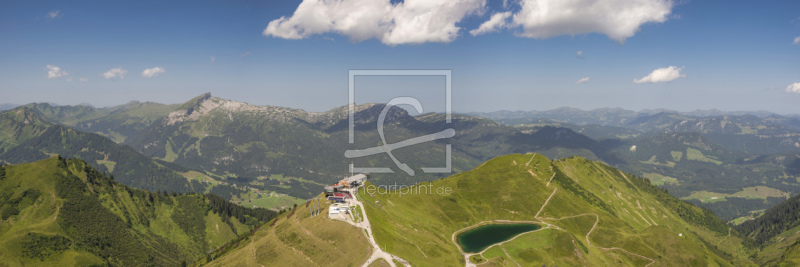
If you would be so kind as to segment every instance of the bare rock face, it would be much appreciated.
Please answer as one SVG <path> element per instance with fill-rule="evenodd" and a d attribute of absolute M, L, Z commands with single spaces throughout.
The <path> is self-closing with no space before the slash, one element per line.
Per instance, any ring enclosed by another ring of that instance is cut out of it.
<path fill-rule="evenodd" d="M 194 121 L 198 119 L 202 116 L 220 105 L 223 100 L 218 98 L 212 97 L 210 93 L 206 93 L 193 99 L 181 106 L 182 109 L 177 110 L 170 113 L 166 121 L 166 125 L 173 125 L 180 122 L 187 121 Z"/>
<path fill-rule="evenodd" d="M 348 114 L 348 106 L 339 107 L 326 112 L 310 112 L 298 109 L 274 106 L 258 106 L 242 102 L 228 100 L 212 96 L 210 93 L 205 93 L 183 104 L 179 108 L 168 115 L 165 121 L 165 125 L 174 125 L 178 123 L 189 121 L 195 121 L 213 111 L 223 112 L 229 119 L 233 120 L 236 115 L 250 115 L 257 116 L 274 121 L 287 123 L 298 119 L 309 123 L 325 125 L 329 126 L 347 118 Z M 384 105 L 370 104 L 363 104 L 361 105 L 356 105 L 352 108 L 356 114 L 368 110 L 372 110 L 369 115 L 374 115 L 373 121 Z M 394 121 L 398 115 L 402 117 L 408 116 L 406 112 L 399 108 L 392 108 L 387 119 L 389 121 Z"/>

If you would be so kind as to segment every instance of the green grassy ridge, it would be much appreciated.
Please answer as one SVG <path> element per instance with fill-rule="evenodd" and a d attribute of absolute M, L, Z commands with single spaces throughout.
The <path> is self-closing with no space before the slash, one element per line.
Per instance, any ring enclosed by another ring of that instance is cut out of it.
<path fill-rule="evenodd" d="M 32 162 L 45 159 L 57 154 L 69 157 L 77 157 L 87 161 L 96 169 L 113 174 L 118 181 L 135 188 L 153 191 L 162 190 L 170 192 L 206 192 L 206 186 L 198 181 L 185 178 L 182 174 L 190 169 L 174 164 L 146 157 L 129 146 L 118 144 L 109 139 L 97 134 L 83 132 L 68 127 L 47 122 L 38 112 L 27 107 L 21 107 L 0 113 L 0 147 L 0 163 L 17 164 Z M 237 194 L 243 192 L 228 185 L 220 185 L 222 190 L 235 191 Z"/>
<path fill-rule="evenodd" d="M 47 125 L 43 130 L 10 148 L 0 153 L 0 159 L 8 163 L 17 164 L 45 159 L 53 155 L 58 154 L 70 157 L 78 157 L 87 161 L 94 167 L 103 171 L 109 171 L 108 166 L 99 162 L 115 162 L 113 173 L 121 182 L 134 187 L 147 190 L 164 190 L 182 192 L 202 191 L 204 187 L 198 182 L 189 181 L 183 177 L 176 171 L 140 154 L 128 146 L 119 145 L 110 140 L 97 134 L 85 133 L 61 125 Z M 14 109 L 5 113 L 15 113 Z"/>
<path fill-rule="evenodd" d="M 210 249 L 215 248 L 236 237 L 236 233 L 245 233 L 254 227 L 274 217 L 275 213 L 264 209 L 251 209 L 238 206 L 212 195 L 171 195 L 154 193 L 130 188 L 110 179 L 81 160 L 55 157 L 32 163 L 0 167 L 0 210 L 4 215 L 0 224 L 0 252 L 7 266 L 38 265 L 75 265 L 106 264 L 124 266 L 140 266 L 144 265 L 175 266 L 184 261 L 190 262 Z"/>
<path fill-rule="evenodd" d="M 97 133 L 109 138 L 118 143 L 122 143 L 129 137 L 134 135 L 158 119 L 166 116 L 172 111 L 180 105 L 176 104 L 168 105 L 158 103 L 133 101 L 122 105 L 102 108 L 96 108 L 89 106 L 82 105 L 72 106 L 55 106 L 45 103 L 34 103 L 22 106 L 36 113 L 43 118 L 48 121 L 71 127 L 86 132 Z"/>
<path fill-rule="evenodd" d="M 38 136 L 48 128 L 50 124 L 40 119 L 33 111 L 23 108 L 18 108 L 13 110 L 0 112 L 0 153 L 4 152 L 4 151 L 28 140 L 34 137 Z"/>
<path fill-rule="evenodd" d="M 418 265 L 437 265 L 441 266 L 464 265 L 464 260 L 450 236 L 460 229 L 490 220 L 537 221 L 536 215 L 548 197 L 557 190 L 539 216 L 545 222 L 556 225 L 566 231 L 555 234 L 563 246 L 533 248 L 526 242 L 510 242 L 503 245 L 517 262 L 523 265 L 591 265 L 616 264 L 619 260 L 624 264 L 643 265 L 650 262 L 625 252 L 598 248 L 618 247 L 626 251 L 654 259 L 658 265 L 753 265 L 747 257 L 753 251 L 744 244 L 742 238 L 728 232 L 729 228 L 709 211 L 672 197 L 647 181 L 628 174 L 624 178 L 621 172 L 602 163 L 589 161 L 578 157 L 553 161 L 541 156 L 514 154 L 493 159 L 473 170 L 432 182 L 433 187 L 451 187 L 453 191 L 452 195 L 402 194 L 398 191 L 370 196 L 362 189 L 359 194 L 364 200 L 367 213 L 371 221 L 376 241 L 390 252 Z M 507 260 L 502 261 L 490 247 L 488 260 L 495 263 L 516 265 Z M 584 237 L 595 222 L 599 218 L 596 229 L 590 234 L 591 246 Z M 412 191 L 429 183 L 412 186 Z M 550 177 L 555 179 L 547 186 Z M 576 249 L 583 251 L 579 257 Z"/>
<path fill-rule="evenodd" d="M 311 217 L 309 208 L 304 204 L 298 205 L 294 208 L 285 211 L 268 224 L 263 225 L 251 233 L 242 236 L 237 240 L 231 242 L 196 262 L 201 265 L 214 266 L 361 266 L 372 253 L 372 249 L 363 230 L 341 221 L 332 220 L 327 217 L 327 210 L 330 204 L 323 199 L 320 203 L 321 212 L 319 216 Z"/>
<path fill-rule="evenodd" d="M 100 109 L 85 105 L 79 105 L 71 106 L 67 105 L 63 106 L 57 105 L 53 105 L 46 103 L 32 103 L 22 106 L 28 109 L 32 110 L 40 115 L 47 120 L 52 121 L 57 121 L 62 124 L 70 126 L 74 126 L 79 122 L 99 118 L 105 116 L 111 113 L 111 109 L 105 108 Z"/>
<path fill-rule="evenodd" d="M 784 232 L 774 237 L 762 247 L 755 257 L 756 262 L 757 262 L 763 266 L 792 266 L 792 263 L 800 262 L 800 254 L 797 250 L 800 246 L 800 234 L 797 232 L 800 231 L 800 227 L 795 227 Z"/>
<path fill-rule="evenodd" d="M 166 116 L 178 106 L 177 104 L 170 105 L 148 102 L 143 103 L 137 102 L 132 102 L 121 106 L 113 107 L 110 114 L 100 117 L 77 122 L 73 127 L 79 130 L 87 132 L 97 133 L 107 137 L 118 143 L 123 143 L 128 139 L 161 118 Z"/>

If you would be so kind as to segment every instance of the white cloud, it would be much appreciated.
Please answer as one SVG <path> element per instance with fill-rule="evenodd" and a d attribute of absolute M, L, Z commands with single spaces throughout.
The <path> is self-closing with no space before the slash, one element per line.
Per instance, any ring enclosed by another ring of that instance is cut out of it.
<path fill-rule="evenodd" d="M 610 0 L 606 1 L 588 0 L 521 0 L 521 8 L 519 12 L 513 15 L 513 22 L 511 26 L 521 26 L 522 31 L 515 34 L 519 36 L 542 39 L 563 35 L 576 35 L 596 32 L 604 34 L 621 43 L 635 34 L 643 24 L 651 22 L 661 23 L 667 20 L 674 3 L 670 0 Z"/>
<path fill-rule="evenodd" d="M 86 82 L 89 80 L 85 78 L 79 78 L 79 81 L 82 82 Z"/>
<path fill-rule="evenodd" d="M 142 77 L 149 78 L 151 78 L 160 74 L 165 73 L 165 69 L 160 67 L 156 67 L 152 68 L 146 69 L 141 73 Z"/>
<path fill-rule="evenodd" d="M 387 0 L 303 0 L 291 16 L 284 16 L 269 22 L 262 35 L 285 39 L 303 39 L 313 35 L 335 33 L 346 36 L 354 43 L 374 38 L 388 45 L 425 43 L 430 42 L 450 42 L 457 38 L 461 28 L 455 25 L 471 14 L 483 14 L 486 10 L 486 0 L 407 0 L 394 4 Z M 495 13 L 477 28 L 468 32 L 474 36 L 497 31 L 504 28 L 517 29 L 516 36 L 542 39 L 563 35 L 575 35 L 593 33 L 601 33 L 621 43 L 633 36 L 647 23 L 661 23 L 671 18 L 675 0 L 519 0 L 512 3 L 520 5 L 515 14 L 511 11 Z M 508 2 L 504 0 L 504 9 L 509 10 Z"/>
<path fill-rule="evenodd" d="M 484 9 L 487 0 L 408 0 L 392 5 L 389 0 L 345 0 L 335 1 L 313 0 L 303 0 L 297 8 L 291 17 L 284 17 L 271 21 L 263 31 L 263 35 L 287 39 L 302 39 L 316 34 L 337 33 L 346 36 L 352 41 L 357 42 L 373 38 L 377 39 L 387 45 L 408 44 L 416 44 L 428 42 L 452 42 L 458 35 L 461 28 L 455 25 L 468 15 L 477 13 Z"/>
<path fill-rule="evenodd" d="M 121 68 L 114 68 L 102 74 L 105 79 L 124 79 L 124 76 L 127 72 L 128 71 Z"/>
<path fill-rule="evenodd" d="M 214 56 L 210 56 L 210 60 L 212 63 L 215 62 L 215 57 Z"/>
<path fill-rule="evenodd" d="M 62 17 L 63 15 L 60 10 L 54 10 L 50 12 L 49 12 L 44 16 L 50 20 Z"/>
<path fill-rule="evenodd" d="M 796 83 L 794 83 L 788 86 L 787 85 L 786 92 L 791 93 L 800 93 L 800 82 Z"/>
<path fill-rule="evenodd" d="M 575 82 L 575 84 L 579 84 L 588 83 L 590 79 L 588 78 L 590 77 L 585 77 L 583 78 L 582 78 Z"/>
<path fill-rule="evenodd" d="M 633 83 L 652 83 L 669 82 L 682 77 L 685 77 L 685 74 L 682 73 L 683 67 L 669 66 L 670 67 L 660 68 L 653 71 L 648 75 L 640 79 L 634 79 Z"/>
<path fill-rule="evenodd" d="M 52 79 L 61 78 L 69 74 L 65 71 L 60 68 L 60 67 L 52 65 L 46 65 L 45 70 L 49 71 L 48 72 L 47 77 L 48 79 Z"/>
<path fill-rule="evenodd" d="M 240 55 L 240 58 L 242 58 L 251 54 L 251 52 L 249 51 L 246 52 Z"/>
<path fill-rule="evenodd" d="M 793 41 L 793 44 L 800 44 L 800 36 L 796 37 Z"/>
<path fill-rule="evenodd" d="M 578 57 L 582 57 L 582 51 L 577 51 L 576 56 Z"/>
<path fill-rule="evenodd" d="M 509 12 L 505 12 L 493 14 L 490 19 L 483 23 L 476 29 L 470 31 L 469 33 L 473 36 L 481 35 L 482 34 L 489 33 L 497 31 L 502 28 L 506 27 L 508 23 L 508 19 L 512 14 L 510 11 Z"/>

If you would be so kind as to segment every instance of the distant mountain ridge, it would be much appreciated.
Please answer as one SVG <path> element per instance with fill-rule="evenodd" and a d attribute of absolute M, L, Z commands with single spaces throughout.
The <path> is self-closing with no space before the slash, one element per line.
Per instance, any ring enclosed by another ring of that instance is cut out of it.
<path fill-rule="evenodd" d="M 644 110 L 637 112 L 616 108 L 605 108 L 588 111 L 572 108 L 561 108 L 548 111 L 518 111 L 514 112 L 504 111 L 485 113 L 467 113 L 471 115 L 488 118 L 509 125 L 558 125 L 572 129 L 586 134 L 593 138 L 600 139 L 627 138 L 654 131 L 671 132 L 699 132 L 730 149 L 762 154 L 769 154 L 800 151 L 800 115 L 780 115 L 763 111 L 738 111 L 730 112 L 715 110 L 698 110 L 691 112 L 681 112 L 666 110 Z"/>
<path fill-rule="evenodd" d="M 667 109 L 645 109 L 637 111 L 629 110 L 621 108 L 601 108 L 589 110 L 585 110 L 569 107 L 556 108 L 556 109 L 541 111 L 532 110 L 528 111 L 517 110 L 515 111 L 504 110 L 488 112 L 462 112 L 466 115 L 484 117 L 496 120 L 508 120 L 528 118 L 557 118 L 569 115 L 579 118 L 587 119 L 592 118 L 599 121 L 604 120 L 601 118 L 619 118 L 624 119 L 647 115 L 654 115 L 660 113 L 672 113 L 684 115 L 688 117 L 694 117 L 699 118 L 725 116 L 725 115 L 734 116 L 752 115 L 758 117 L 780 116 L 789 117 L 798 117 L 800 114 L 785 114 L 783 115 L 767 111 L 760 110 L 756 111 L 726 111 L 715 109 L 702 110 L 700 109 L 688 112 L 684 112 Z M 615 120 L 608 120 L 609 124 L 613 124 Z"/>

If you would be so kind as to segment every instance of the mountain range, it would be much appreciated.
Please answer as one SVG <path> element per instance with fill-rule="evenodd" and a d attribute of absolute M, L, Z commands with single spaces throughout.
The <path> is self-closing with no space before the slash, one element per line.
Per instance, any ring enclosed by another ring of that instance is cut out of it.
<path fill-rule="evenodd" d="M 117 107 L 97 108 L 86 106 L 54 106 L 50 104 L 30 104 L 2 113 L 0 122 L 18 126 L 2 128 L 14 137 L 0 138 L 0 159 L 10 164 L 42 159 L 50 155 L 81 156 L 97 168 L 115 175 L 119 181 L 136 188 L 185 192 L 214 192 L 238 203 L 274 207 L 275 203 L 264 198 L 264 192 L 287 194 L 289 198 L 283 205 L 301 202 L 349 174 L 349 165 L 394 167 L 395 174 L 374 174 L 375 184 L 411 184 L 443 178 L 441 174 L 424 174 L 420 167 L 445 165 L 444 154 L 447 143 L 452 145 L 452 170 L 457 173 L 471 169 L 491 158 L 504 154 L 535 152 L 555 159 L 578 155 L 600 161 L 649 179 L 675 195 L 711 209 L 727 220 L 747 216 L 752 212 L 766 209 L 800 191 L 800 144 L 800 124 L 797 117 L 755 112 L 700 111 L 685 113 L 663 110 L 630 111 L 621 109 L 582 110 L 566 108 L 543 112 L 500 112 L 477 114 L 488 118 L 454 114 L 449 125 L 444 114 L 430 113 L 412 116 L 402 108 L 389 107 L 385 126 L 386 142 L 393 143 L 451 128 L 457 133 L 453 138 L 392 150 L 395 157 L 415 170 L 415 176 L 405 175 L 386 154 L 350 159 L 342 156 L 347 149 L 362 149 L 384 144 L 375 126 L 384 104 L 355 105 L 354 144 L 348 142 L 348 116 L 346 105 L 323 113 L 273 106 L 259 106 L 215 97 L 208 93 L 181 104 L 167 104 L 131 102 Z M 131 178 L 131 171 L 141 172 L 146 169 L 152 179 Z M 103 152 L 106 148 L 127 151 L 123 154 Z M 117 163 L 122 154 L 134 159 Z M 95 148 L 86 138 L 101 140 Z M 74 131 L 74 135 L 63 135 L 58 131 Z M 125 167 L 134 163 L 147 168 Z M 27 138 L 42 135 L 33 142 Z M 65 146 L 68 142 L 82 146 Z M 27 118 L 33 125 L 24 124 Z"/>
<path fill-rule="evenodd" d="M 272 221 L 269 228 L 241 235 L 264 224 L 278 212 L 316 196 L 325 187 L 349 175 L 349 166 L 388 166 L 396 172 L 392 174 L 373 173 L 370 185 L 441 185 L 456 189 L 454 196 L 435 197 L 358 194 L 368 205 L 363 212 L 372 217 L 374 238 L 391 253 L 413 263 L 428 261 L 444 264 L 471 261 L 505 265 L 520 261 L 527 264 L 577 265 L 601 262 L 637 265 L 770 265 L 791 262 L 797 253 L 793 221 L 780 214 L 794 213 L 795 194 L 800 191 L 799 118 L 759 112 L 722 114 L 718 111 L 683 113 L 662 110 L 635 112 L 612 108 L 589 112 L 567 108 L 539 113 L 493 113 L 494 119 L 453 113 L 449 124 L 445 114 L 431 113 L 412 116 L 404 109 L 375 103 L 354 106 L 353 144 L 349 143 L 348 106 L 319 113 L 273 106 L 257 106 L 203 94 L 182 104 L 130 103 L 116 107 L 62 106 L 35 103 L 0 112 L 0 164 L 15 164 L 2 168 L 6 189 L 0 209 L 4 222 L 33 225 L 47 217 L 56 218 L 60 231 L 22 228 L 7 233 L 0 253 L 13 256 L 16 266 L 37 262 L 127 265 L 173 265 L 181 261 L 216 264 L 242 261 L 277 264 L 276 258 L 289 257 L 287 264 L 321 260 L 321 256 L 338 250 L 321 242 L 354 235 L 324 227 L 325 222 L 309 216 L 302 205 Z M 540 232 L 547 241 L 543 247 L 528 247 L 540 234 L 466 259 L 444 234 L 478 223 L 504 220 L 534 221 L 548 227 Z M 91 203 L 103 222 L 113 222 L 107 232 L 131 234 L 131 242 L 114 244 L 125 251 L 109 250 L 108 243 L 122 241 L 85 232 L 95 222 L 60 219 L 59 210 L 79 196 L 15 182 L 24 179 L 46 184 L 75 182 L 61 187 L 89 194 L 79 202 Z M 343 152 L 396 143 L 449 129 L 457 133 L 451 138 L 394 149 L 392 155 L 416 172 L 408 177 L 386 153 L 360 158 L 346 158 Z M 444 166 L 447 144 L 451 147 L 453 176 L 424 173 L 421 167 Z M 367 240 L 356 238 L 347 250 L 356 259 L 368 256 Z M 208 230 L 211 221 L 228 223 L 220 238 Z M 384 133 L 376 130 L 377 118 L 386 110 Z M 249 257 L 247 251 L 266 250 L 268 257 Z M 173 227 L 151 226 L 161 216 L 173 219 L 161 223 Z M 241 208 L 227 201 L 250 207 L 272 207 L 274 211 Z M 47 203 L 41 196 L 49 194 L 61 200 Z M 190 224 L 174 217 L 196 218 Z M 676 248 L 671 251 L 652 239 Z M 175 215 L 182 208 L 192 211 Z M 42 243 L 46 249 L 32 249 Z M 29 174 L 31 169 L 47 170 Z"/>

